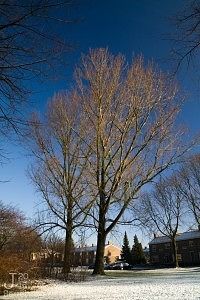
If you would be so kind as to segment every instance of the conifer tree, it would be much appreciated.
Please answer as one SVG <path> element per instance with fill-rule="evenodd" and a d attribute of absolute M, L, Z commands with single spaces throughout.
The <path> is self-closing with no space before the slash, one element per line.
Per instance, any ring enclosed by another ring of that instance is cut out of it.
<path fill-rule="evenodd" d="M 139 243 L 137 236 L 136 234 L 134 237 L 134 244 L 131 251 L 131 260 L 132 264 L 137 264 L 146 263 L 146 259 L 143 251 L 141 243 Z"/>
<path fill-rule="evenodd" d="M 128 239 L 127 234 L 125 231 L 123 242 L 121 254 L 121 258 L 127 262 L 128 263 L 132 262 L 131 261 L 131 252 L 129 244 L 129 240 Z"/>

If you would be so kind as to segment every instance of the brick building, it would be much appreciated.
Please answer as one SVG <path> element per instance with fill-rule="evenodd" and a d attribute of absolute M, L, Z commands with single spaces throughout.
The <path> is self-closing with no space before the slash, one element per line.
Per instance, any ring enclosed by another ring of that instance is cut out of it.
<path fill-rule="evenodd" d="M 75 248 L 74 252 L 73 253 L 73 265 L 76 266 L 81 265 L 86 266 L 94 264 L 95 260 L 96 252 L 97 247 L 94 245 L 90 246 L 88 246 Z M 119 260 L 121 253 L 121 248 L 118 247 L 112 244 L 109 243 L 105 246 L 104 255 L 105 262 L 109 261 L 109 263 L 113 263 L 118 260 Z"/>
<path fill-rule="evenodd" d="M 185 232 L 177 235 L 176 239 L 177 247 L 177 254 L 180 267 L 181 266 L 185 266 L 200 265 L 200 230 L 194 230 L 196 231 Z M 165 236 L 161 236 L 159 237 L 155 237 L 149 244 L 150 258 L 150 262 L 155 265 L 164 265 L 169 266 L 173 264 L 173 257 L 171 240 Z"/>
<path fill-rule="evenodd" d="M 72 265 L 75 266 L 87 266 L 95 263 L 96 251 L 97 247 L 94 245 L 91 246 L 79 247 L 74 249 L 72 255 Z M 64 256 L 62 253 L 56 252 L 52 253 L 51 250 L 46 249 L 42 249 L 40 252 L 32 253 L 31 256 L 31 260 L 37 263 L 43 262 L 47 264 L 49 263 L 54 264 L 61 263 L 62 265 Z M 113 263 L 119 259 L 121 255 L 121 248 L 112 244 L 109 243 L 105 245 L 104 256 L 105 262 Z"/>

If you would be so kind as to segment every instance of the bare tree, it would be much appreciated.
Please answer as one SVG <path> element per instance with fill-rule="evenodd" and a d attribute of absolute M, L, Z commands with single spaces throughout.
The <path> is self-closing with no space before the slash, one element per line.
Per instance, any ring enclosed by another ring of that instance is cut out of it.
<path fill-rule="evenodd" d="M 10 205 L 4 205 L 1 201 L 0 204 L 0 251 L 2 250 L 13 241 L 15 235 L 16 237 L 16 232 L 20 232 L 21 230 L 22 225 L 25 219 L 22 213 Z"/>
<path fill-rule="evenodd" d="M 32 274 L 32 270 L 33 264 L 30 259 L 32 253 L 40 250 L 41 246 L 41 239 L 37 231 L 32 228 L 28 223 L 23 213 L 13 206 L 9 204 L 4 204 L 0 201 L 0 280 L 2 287 L 4 282 L 9 282 L 9 273 L 14 271 L 15 272 L 22 272 Z"/>
<path fill-rule="evenodd" d="M 189 160 L 185 162 L 179 172 L 179 188 L 185 199 L 188 205 L 188 207 L 194 218 L 197 225 L 200 226 L 200 155 L 198 154 L 192 156 Z"/>
<path fill-rule="evenodd" d="M 176 61 L 176 72 L 180 67 L 180 66 L 186 62 L 188 66 L 191 64 L 192 60 L 196 57 L 199 52 L 200 42 L 200 35 L 199 37 L 200 29 L 200 0 L 190 0 L 185 2 L 186 5 L 184 6 L 183 10 L 179 12 L 174 21 L 175 21 L 176 30 L 174 35 L 172 36 L 173 42 L 173 47 L 172 49 L 173 57 Z M 196 60 L 195 63 L 196 66 Z"/>
<path fill-rule="evenodd" d="M 40 244 L 41 247 L 41 241 L 39 236 L 37 232 L 33 230 L 30 225 L 28 225 L 25 217 L 21 211 L 10 205 L 6 205 L 0 202 L 0 250 L 1 254 L 4 252 L 8 252 L 12 254 L 17 253 L 19 254 L 28 260 L 30 259 L 30 255 L 32 250 L 38 248 Z"/>
<path fill-rule="evenodd" d="M 39 226 L 43 226 L 44 231 L 55 228 L 61 228 L 65 233 L 64 267 L 63 272 L 67 274 L 70 270 L 72 245 L 73 245 L 72 236 L 75 229 L 84 224 L 89 210 L 91 206 L 90 198 L 86 196 L 87 186 L 85 171 L 87 163 L 87 157 L 91 151 L 83 141 L 84 135 L 82 129 L 82 125 L 85 121 L 82 116 L 80 103 L 78 101 L 75 93 L 68 94 L 66 93 L 61 93 L 56 95 L 49 105 L 44 120 L 39 121 L 39 118 L 35 117 L 30 123 L 31 130 L 28 137 L 31 151 L 35 161 L 30 170 L 29 174 L 38 191 L 42 196 L 44 206 L 42 218 L 40 214 Z"/>
<path fill-rule="evenodd" d="M 174 266 L 178 267 L 177 247 L 176 240 L 177 235 L 179 227 L 183 219 L 183 216 L 185 213 L 184 201 L 183 196 L 179 188 L 179 182 L 177 177 L 174 176 L 170 178 L 163 180 L 156 184 L 155 189 L 150 193 L 146 193 L 141 196 L 140 202 L 135 210 L 136 214 L 140 220 L 142 226 L 146 228 L 150 231 L 155 233 L 157 232 L 163 235 L 168 237 L 171 241 L 173 258 Z"/>
<path fill-rule="evenodd" d="M 1 132 L 5 133 L 5 129 L 11 125 L 16 131 L 21 121 L 19 116 L 22 117 L 20 104 L 27 99 L 31 86 L 30 82 L 35 78 L 37 79 L 44 75 L 45 77 L 55 75 L 55 65 L 62 67 L 64 54 L 73 48 L 68 41 L 67 43 L 62 35 L 63 27 L 72 22 L 69 18 L 69 8 L 72 3 L 68 0 L 61 1 L 57 0 L 34 0 L 30 1 L 16 0 L 0 1 L 0 94 L 0 126 Z M 16 113 L 20 113 L 17 118 Z"/>
<path fill-rule="evenodd" d="M 105 49 L 91 50 L 88 55 L 83 57 L 81 66 L 76 71 L 79 98 L 84 105 L 84 118 L 87 122 L 88 134 L 86 139 L 92 150 L 90 157 L 90 167 L 88 171 L 88 182 L 91 190 L 96 200 L 96 204 L 93 208 L 92 214 L 98 231 L 96 259 L 94 274 L 103 274 L 104 247 L 107 235 L 121 219 L 144 185 L 148 183 L 174 163 L 187 149 L 181 144 L 182 131 L 175 127 L 175 119 L 180 109 L 179 105 L 180 101 L 176 85 L 166 76 L 151 64 L 145 66 L 142 57 L 134 59 L 129 67 L 121 55 L 113 56 Z"/>

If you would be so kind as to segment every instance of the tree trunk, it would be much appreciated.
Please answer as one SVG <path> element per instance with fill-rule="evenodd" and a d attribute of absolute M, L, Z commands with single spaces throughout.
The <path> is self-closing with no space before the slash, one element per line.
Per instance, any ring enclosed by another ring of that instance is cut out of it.
<path fill-rule="evenodd" d="M 99 214 L 99 223 L 97 241 L 97 247 L 96 254 L 95 265 L 93 273 L 93 275 L 104 275 L 104 252 L 106 239 L 105 222 L 105 213 L 103 208 L 101 206 Z"/>
<path fill-rule="evenodd" d="M 65 244 L 64 253 L 64 261 L 63 270 L 63 274 L 68 275 L 66 274 L 70 273 L 71 269 L 71 261 L 72 244 L 73 244 L 72 240 L 72 236 L 71 231 L 66 230 Z"/>
<path fill-rule="evenodd" d="M 94 272 L 93 270 L 93 275 L 104 275 L 104 253 L 106 237 L 105 231 L 103 235 L 103 233 L 98 232 L 97 247 L 95 263 Z"/>
<path fill-rule="evenodd" d="M 65 275 L 69 274 L 71 270 L 72 258 L 72 249 L 73 245 L 72 234 L 73 223 L 72 216 L 72 203 L 73 205 L 72 197 L 69 196 L 68 201 L 67 216 L 66 233 L 65 244 L 64 255 L 64 259 L 63 274 Z"/>
<path fill-rule="evenodd" d="M 176 241 L 174 236 L 172 239 L 172 244 L 173 258 L 174 267 L 179 267 L 177 253 L 177 246 Z"/>

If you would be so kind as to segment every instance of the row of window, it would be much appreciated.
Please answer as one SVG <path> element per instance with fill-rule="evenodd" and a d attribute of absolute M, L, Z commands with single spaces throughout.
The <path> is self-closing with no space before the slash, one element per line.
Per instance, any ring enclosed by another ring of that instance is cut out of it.
<path fill-rule="evenodd" d="M 165 249 L 170 249 L 171 247 L 171 243 L 164 243 L 166 244 L 162 244 L 152 245 L 151 248 L 152 252 L 156 252 L 158 248 L 161 251 Z M 179 249 L 180 248 L 183 248 L 181 249 L 185 250 L 189 247 L 187 246 L 192 247 L 197 244 L 193 242 L 195 241 L 189 240 L 188 243 L 186 242 L 177 245 Z"/>
<path fill-rule="evenodd" d="M 187 261 L 188 259 L 192 262 L 196 262 L 199 261 L 200 263 L 200 252 L 196 253 L 194 251 L 190 251 L 188 254 Z M 167 255 L 164 255 L 164 257 L 162 257 L 163 262 L 166 263 L 170 263 L 172 260 L 172 256 L 168 255 L 170 254 L 165 254 Z M 152 263 L 158 263 L 160 262 L 160 258 L 159 255 L 153 255 L 151 258 Z M 184 256 L 181 254 L 177 254 L 178 261 L 180 261 L 180 262 L 184 260 Z"/>
<path fill-rule="evenodd" d="M 97 254 L 95 253 L 97 252 L 92 251 L 88 252 L 75 252 L 74 255 L 78 257 L 81 256 L 88 257 L 92 257 Z"/>

